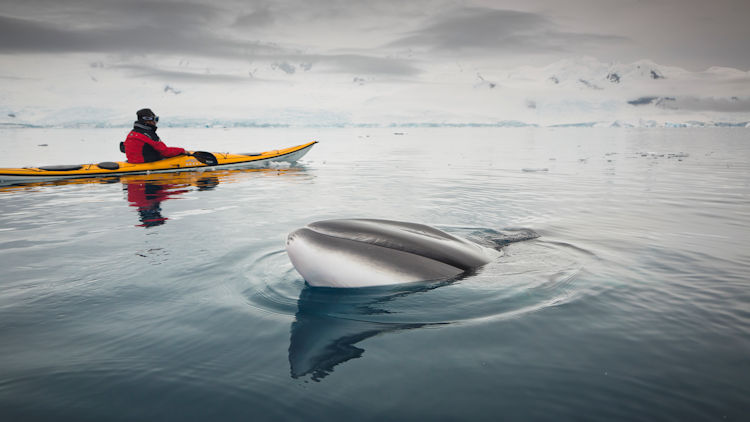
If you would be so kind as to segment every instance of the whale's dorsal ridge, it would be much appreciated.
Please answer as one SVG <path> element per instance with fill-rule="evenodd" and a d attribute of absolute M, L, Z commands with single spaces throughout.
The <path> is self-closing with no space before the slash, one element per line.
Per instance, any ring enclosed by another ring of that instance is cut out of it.
<path fill-rule="evenodd" d="M 455 276 L 465 271 L 469 271 L 489 262 L 492 254 L 488 249 L 424 224 L 374 219 L 337 219 L 314 222 L 291 233 L 287 240 L 287 251 L 294 266 L 311 286 L 358 287 L 428 280 Z"/>

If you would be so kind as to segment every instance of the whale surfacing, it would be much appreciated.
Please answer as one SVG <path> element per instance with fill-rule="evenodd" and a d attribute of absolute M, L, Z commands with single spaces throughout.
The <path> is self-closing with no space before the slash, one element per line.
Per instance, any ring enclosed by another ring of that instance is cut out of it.
<path fill-rule="evenodd" d="M 426 225 L 414 223 L 372 219 L 338 219 L 314 222 L 289 234 L 286 244 L 288 256 L 296 269 L 311 286 L 330 287 L 360 287 L 379 286 L 449 278 L 477 268 L 491 261 L 498 252 Z"/>

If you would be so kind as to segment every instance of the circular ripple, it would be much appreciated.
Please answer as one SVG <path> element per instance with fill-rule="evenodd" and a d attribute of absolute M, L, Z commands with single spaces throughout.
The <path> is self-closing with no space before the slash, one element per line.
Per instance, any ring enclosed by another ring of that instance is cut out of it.
<path fill-rule="evenodd" d="M 538 239 L 536 233 L 527 229 L 503 231 L 471 228 L 452 228 L 446 230 L 485 245 L 494 244 L 504 252 L 496 261 L 486 265 L 475 272 L 454 279 L 412 283 L 395 286 L 348 289 L 309 287 L 292 266 L 283 250 L 270 251 L 250 264 L 247 274 L 253 274 L 254 286 L 242 292 L 250 305 L 267 312 L 295 315 L 297 319 L 324 318 L 379 324 L 440 324 L 511 318 L 573 301 L 583 295 L 583 290 L 575 284 L 587 261 L 596 258 L 592 253 L 569 244 Z"/>
<path fill-rule="evenodd" d="M 294 315 L 297 311 L 297 303 L 301 291 L 307 285 L 288 260 L 285 250 L 281 249 L 268 252 L 252 262 L 244 273 L 252 275 L 253 287 L 246 289 L 243 293 L 250 305 L 264 311 L 289 315 Z"/>

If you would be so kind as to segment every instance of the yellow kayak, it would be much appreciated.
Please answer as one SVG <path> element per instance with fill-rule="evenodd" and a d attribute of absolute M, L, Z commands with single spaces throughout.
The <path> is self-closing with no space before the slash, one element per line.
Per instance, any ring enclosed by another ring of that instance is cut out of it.
<path fill-rule="evenodd" d="M 28 182 L 87 177 L 100 177 L 171 172 L 198 171 L 221 169 L 260 168 L 266 167 L 273 162 L 283 162 L 294 163 L 306 154 L 317 142 L 313 141 L 308 143 L 283 149 L 267 151 L 260 153 L 249 153 L 243 154 L 194 152 L 149 163 L 105 162 L 89 164 L 16 168 L 0 168 L 0 183 Z"/>

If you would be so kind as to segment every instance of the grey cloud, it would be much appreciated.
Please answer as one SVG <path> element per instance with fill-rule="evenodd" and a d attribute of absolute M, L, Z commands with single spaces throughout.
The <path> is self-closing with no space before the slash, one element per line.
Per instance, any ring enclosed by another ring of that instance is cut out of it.
<path fill-rule="evenodd" d="M 27 1 L 0 4 L 0 14 L 15 18 L 35 20 L 42 22 L 53 22 L 64 27 L 99 27 L 137 25 L 159 25 L 171 28 L 176 28 L 210 24 L 220 16 L 222 9 L 211 4 L 204 4 L 181 1 L 149 0 L 131 0 L 127 1 L 113 0 L 25 0 Z"/>
<path fill-rule="evenodd" d="M 239 16 L 234 23 L 234 27 L 245 28 L 263 27 L 269 25 L 275 21 L 274 14 L 268 8 L 261 8 L 250 13 Z"/>
<path fill-rule="evenodd" d="M 278 54 L 286 51 L 280 47 L 255 41 L 244 41 L 219 37 L 209 30 L 198 25 L 183 25 L 181 19 L 173 20 L 168 24 L 150 23 L 148 19 L 133 19 L 130 25 L 103 24 L 99 21 L 98 26 L 81 29 L 70 29 L 72 25 L 64 26 L 49 22 L 0 16 L 0 53 L 27 53 L 50 52 L 58 53 L 75 52 L 93 52 L 146 54 L 153 53 L 199 55 L 211 57 L 250 57 L 257 54 Z"/>
<path fill-rule="evenodd" d="M 230 30 L 239 24 L 250 24 L 268 19 L 271 12 L 256 5 L 254 13 L 231 19 L 227 16 L 220 20 L 220 10 L 193 4 L 179 4 L 171 17 L 169 8 L 178 4 L 144 1 L 126 3 L 130 8 L 106 2 L 98 10 L 89 1 L 70 2 L 63 17 L 58 13 L 38 14 L 36 19 L 14 17 L 0 14 L 0 53 L 12 54 L 41 53 L 59 54 L 85 52 L 140 55 L 151 54 L 212 57 L 234 59 L 273 62 L 305 63 L 300 67 L 309 70 L 315 64 L 325 71 L 361 74 L 414 75 L 421 71 L 405 60 L 357 54 L 323 54 L 307 55 L 274 44 L 239 39 L 232 36 Z M 160 72 L 147 72 L 152 77 Z M 180 77 L 195 77 L 188 74 Z"/>
<path fill-rule="evenodd" d="M 531 60 L 530 55 L 544 55 L 546 59 L 568 53 L 591 55 L 603 60 L 630 61 L 647 57 L 662 63 L 682 66 L 687 62 L 698 71 L 714 64 L 748 69 L 747 41 L 750 30 L 746 18 L 750 3 L 745 0 L 718 0 L 708 3 L 697 0 L 621 1 L 574 0 L 561 7 L 558 0 L 511 0 L 502 2 L 502 7 L 527 11 L 495 10 L 491 5 L 501 3 L 484 0 L 381 0 L 373 2 L 338 0 L 214 0 L 208 3 L 197 0 L 0 0 L 0 53 L 14 54 L 48 52 L 57 54 L 69 52 L 88 52 L 197 55 L 207 57 L 249 57 L 255 54 L 274 54 L 259 48 L 263 43 L 248 47 L 248 40 L 274 41 L 275 36 L 306 51 L 320 51 L 324 48 L 336 48 L 337 36 L 347 39 L 346 48 L 351 48 L 358 37 L 369 43 L 373 40 L 387 47 L 423 47 L 430 52 L 490 56 L 502 59 L 516 53 L 521 60 Z M 312 32 L 327 46 L 315 45 L 307 38 Z M 276 54 L 291 53 L 276 47 Z"/>
<path fill-rule="evenodd" d="M 68 46 L 80 44 L 82 40 L 75 32 L 58 29 L 46 24 L 27 20 L 13 18 L 4 16 L 0 16 L 0 52 L 49 52 L 62 50 L 69 50 Z"/>
<path fill-rule="evenodd" d="M 733 97 L 729 98 L 702 97 L 690 96 L 672 97 L 646 96 L 631 100 L 627 103 L 634 106 L 640 106 L 653 105 L 658 108 L 674 110 L 701 111 L 732 112 L 746 112 L 750 111 L 750 98 Z"/>
<path fill-rule="evenodd" d="M 349 54 L 342 55 L 318 56 L 322 62 L 330 65 L 335 70 L 361 74 L 384 74 L 396 76 L 411 76 L 421 73 L 421 70 L 414 66 L 409 61 L 392 58 L 385 58 L 360 55 Z"/>
<path fill-rule="evenodd" d="M 302 69 L 314 66 L 321 67 L 335 73 L 401 76 L 408 76 L 417 74 L 421 71 L 405 62 L 394 59 L 352 55 L 307 55 L 267 56 L 268 59 L 277 60 L 269 63 L 272 69 L 278 69 L 288 74 L 295 74 L 297 67 L 290 63 L 299 63 Z M 146 65 L 123 64 L 113 66 L 111 68 L 130 72 L 133 76 L 149 78 L 164 81 L 215 82 L 224 82 L 231 83 L 257 81 L 261 80 L 253 77 L 227 74 L 199 73 L 193 70 L 169 70 Z"/>
<path fill-rule="evenodd" d="M 419 74 L 423 71 L 415 66 L 408 60 L 395 58 L 353 54 L 288 54 L 284 55 L 268 55 L 264 58 L 269 60 L 271 68 L 281 70 L 288 74 L 294 74 L 298 68 L 308 72 L 313 68 L 322 72 L 376 75 L 403 76 L 411 76 Z M 293 63 L 299 64 L 296 67 Z"/>
<path fill-rule="evenodd" d="M 444 16 L 439 20 L 396 42 L 397 44 L 430 46 L 441 49 L 457 49 L 482 46 L 487 47 L 515 37 L 520 33 L 528 33 L 549 26 L 549 22 L 536 14 L 515 11 L 468 8 Z"/>
<path fill-rule="evenodd" d="M 148 0 L 126 1 L 114 1 L 108 4 L 106 9 L 101 8 L 101 2 L 92 1 L 92 5 L 94 17 L 103 20 L 109 15 L 118 20 L 125 18 L 129 19 L 133 22 L 148 22 L 154 25 L 160 25 L 171 28 L 193 28 L 197 26 L 211 24 L 219 18 L 222 10 L 209 2 L 201 4 L 181 1 Z M 98 10 L 103 10 L 103 14 L 96 11 Z"/>
<path fill-rule="evenodd" d="M 377 75 L 404 76 L 413 76 L 422 72 L 419 68 L 413 65 L 410 61 L 396 58 L 363 55 L 357 54 L 298 54 L 288 55 L 269 55 L 265 58 L 273 61 L 269 64 L 274 70 L 278 69 L 288 74 L 294 74 L 298 68 L 308 72 L 314 68 L 322 72 Z M 291 64 L 298 62 L 298 66 Z"/>
<path fill-rule="evenodd" d="M 128 71 L 135 76 L 154 79 L 164 81 L 170 81 L 214 83 L 217 82 L 236 83 L 240 82 L 247 83 L 258 80 L 247 76 L 231 75 L 227 74 L 199 73 L 188 71 L 167 70 L 151 66 L 141 65 L 117 65 L 112 68 Z"/>
<path fill-rule="evenodd" d="M 682 110 L 699 111 L 735 112 L 750 112 L 750 98 L 745 98 L 733 97 L 729 98 L 697 97 L 678 97 L 674 102 L 674 107 Z"/>
<path fill-rule="evenodd" d="M 646 96 L 644 97 L 640 97 L 636 99 L 628 101 L 628 104 L 635 106 L 640 106 L 652 104 L 655 101 L 659 99 L 659 97 L 653 96 Z"/>
<path fill-rule="evenodd" d="M 39 78 L 23 77 L 19 76 L 5 75 L 0 75 L 0 79 L 9 80 L 39 80 Z"/>
<path fill-rule="evenodd" d="M 626 38 L 601 34 L 566 32 L 558 29 L 556 24 L 542 15 L 534 13 L 484 8 L 464 8 L 444 15 L 436 21 L 392 43 L 391 46 L 416 46 L 448 51 L 483 50 L 505 51 L 519 53 L 540 53 L 564 50 L 573 45 L 621 42 Z"/>

